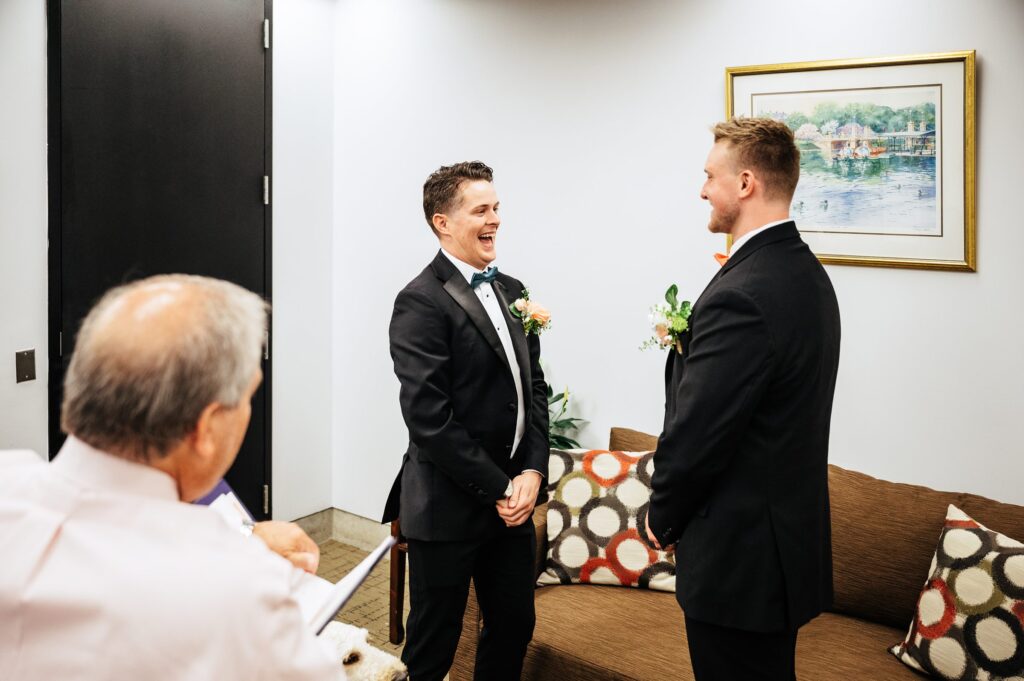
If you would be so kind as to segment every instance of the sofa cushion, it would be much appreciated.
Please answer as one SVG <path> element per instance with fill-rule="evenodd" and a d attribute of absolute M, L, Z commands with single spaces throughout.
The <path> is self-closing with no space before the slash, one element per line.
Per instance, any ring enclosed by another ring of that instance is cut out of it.
<path fill-rule="evenodd" d="M 891 649 L 892 653 L 911 668 L 946 679 L 975 679 L 980 669 L 997 678 L 1024 677 L 1024 544 L 985 527 L 951 504 L 906 639 Z"/>
<path fill-rule="evenodd" d="M 533 639 L 527 652 L 522 679 L 558 679 L 562 681 L 593 681 L 598 679 L 637 680 L 650 681 L 654 679 L 692 679 L 683 626 L 682 612 L 672 594 L 634 589 L 595 588 L 583 585 L 545 587 L 537 590 L 535 600 L 537 619 Z"/>
<path fill-rule="evenodd" d="M 818 681 L 845 681 L 854 680 L 875 681 L 920 680 L 920 676 L 897 662 L 886 651 L 894 636 L 901 636 L 901 630 L 847 616 L 825 612 L 801 628 L 798 636 L 796 660 L 797 678 Z"/>
<path fill-rule="evenodd" d="M 594 681 L 600 679 L 650 681 L 654 679 L 692 680 L 683 615 L 671 594 L 628 589 L 596 589 L 575 585 L 544 588 L 536 592 L 537 625 L 525 661 L 522 679 L 558 679 L 562 681 Z M 818 681 L 848 681 L 852 679 L 869 679 L 873 681 L 911 681 L 920 677 L 887 654 L 886 649 L 901 630 L 836 614 L 823 614 L 800 629 L 797 647 L 797 678 Z"/>
<path fill-rule="evenodd" d="M 675 565 L 673 556 L 651 546 L 645 536 L 647 510 L 649 505 L 653 452 L 632 452 L 601 450 L 567 450 L 551 449 L 548 482 L 547 538 L 548 552 L 544 570 L 538 578 L 538 585 L 586 583 L 647 588 L 664 591 L 675 591 Z"/>

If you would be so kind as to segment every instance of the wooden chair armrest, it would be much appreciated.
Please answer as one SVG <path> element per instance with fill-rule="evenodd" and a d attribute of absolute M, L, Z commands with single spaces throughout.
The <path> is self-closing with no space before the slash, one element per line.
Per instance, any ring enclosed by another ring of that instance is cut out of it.
<path fill-rule="evenodd" d="M 548 547 L 547 532 L 547 502 L 536 507 L 534 511 L 533 518 L 536 536 L 535 576 L 539 576 L 543 571 L 547 558 Z"/>
<path fill-rule="evenodd" d="M 405 632 L 403 623 L 405 594 L 406 557 L 408 546 L 401 533 L 399 521 L 395 520 L 391 525 L 391 536 L 395 538 L 398 543 L 392 547 L 390 552 L 389 603 L 389 641 L 396 646 L 404 641 Z"/>

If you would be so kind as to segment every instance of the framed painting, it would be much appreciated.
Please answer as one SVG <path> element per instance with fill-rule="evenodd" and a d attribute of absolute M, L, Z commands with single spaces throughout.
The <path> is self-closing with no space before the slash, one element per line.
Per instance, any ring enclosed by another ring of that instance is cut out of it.
<path fill-rule="evenodd" d="M 727 116 L 766 116 L 784 122 L 793 130 L 801 155 L 801 176 L 790 211 L 804 239 L 823 263 L 968 271 L 976 270 L 975 177 L 975 52 L 962 52 L 868 59 L 852 59 L 726 68 Z"/>

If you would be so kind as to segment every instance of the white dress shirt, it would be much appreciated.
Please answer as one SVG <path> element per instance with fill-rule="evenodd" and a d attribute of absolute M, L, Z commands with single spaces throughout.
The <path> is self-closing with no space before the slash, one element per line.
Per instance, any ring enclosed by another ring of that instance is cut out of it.
<path fill-rule="evenodd" d="M 792 221 L 792 219 L 788 217 L 785 219 L 769 223 L 746 234 L 733 242 L 732 246 L 729 253 L 729 258 L 733 257 L 740 248 L 752 238 L 758 234 L 776 226 Z"/>
<path fill-rule="evenodd" d="M 257 540 L 243 538 L 209 508 L 179 502 L 175 480 L 163 472 L 104 453 L 70 436 L 52 464 L 24 452 L 0 452 L 0 679 L 52 681 L 73 679 L 202 680 L 245 679 L 344 680 L 344 671 L 327 643 L 317 638 L 303 621 L 293 594 L 303 574 Z"/>
<path fill-rule="evenodd" d="M 526 424 L 525 419 L 523 387 L 520 368 L 514 350 L 508 325 L 501 309 L 501 303 L 498 299 L 492 284 L 481 284 L 474 289 L 494 327 L 506 355 L 509 361 L 517 395 L 516 428 L 511 451 L 513 456 L 524 436 Z M 442 248 L 442 252 L 466 279 L 467 283 L 471 282 L 473 274 L 483 272 L 451 255 Z M 516 332 L 522 332 L 522 328 L 517 328 Z M 492 261 L 491 266 L 495 266 Z"/>

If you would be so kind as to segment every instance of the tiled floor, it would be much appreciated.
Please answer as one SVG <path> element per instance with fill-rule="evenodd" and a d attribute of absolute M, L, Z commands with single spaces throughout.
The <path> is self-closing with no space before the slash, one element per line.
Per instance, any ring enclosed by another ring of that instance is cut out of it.
<path fill-rule="evenodd" d="M 368 629 L 370 643 L 374 646 L 398 656 L 403 646 L 391 645 L 388 639 L 389 577 L 390 563 L 385 560 L 379 564 L 335 619 Z M 356 548 L 333 540 L 328 540 L 320 544 L 321 556 L 318 575 L 332 582 L 338 581 L 369 553 Z M 408 590 L 406 594 L 405 613 L 408 614 Z"/>

